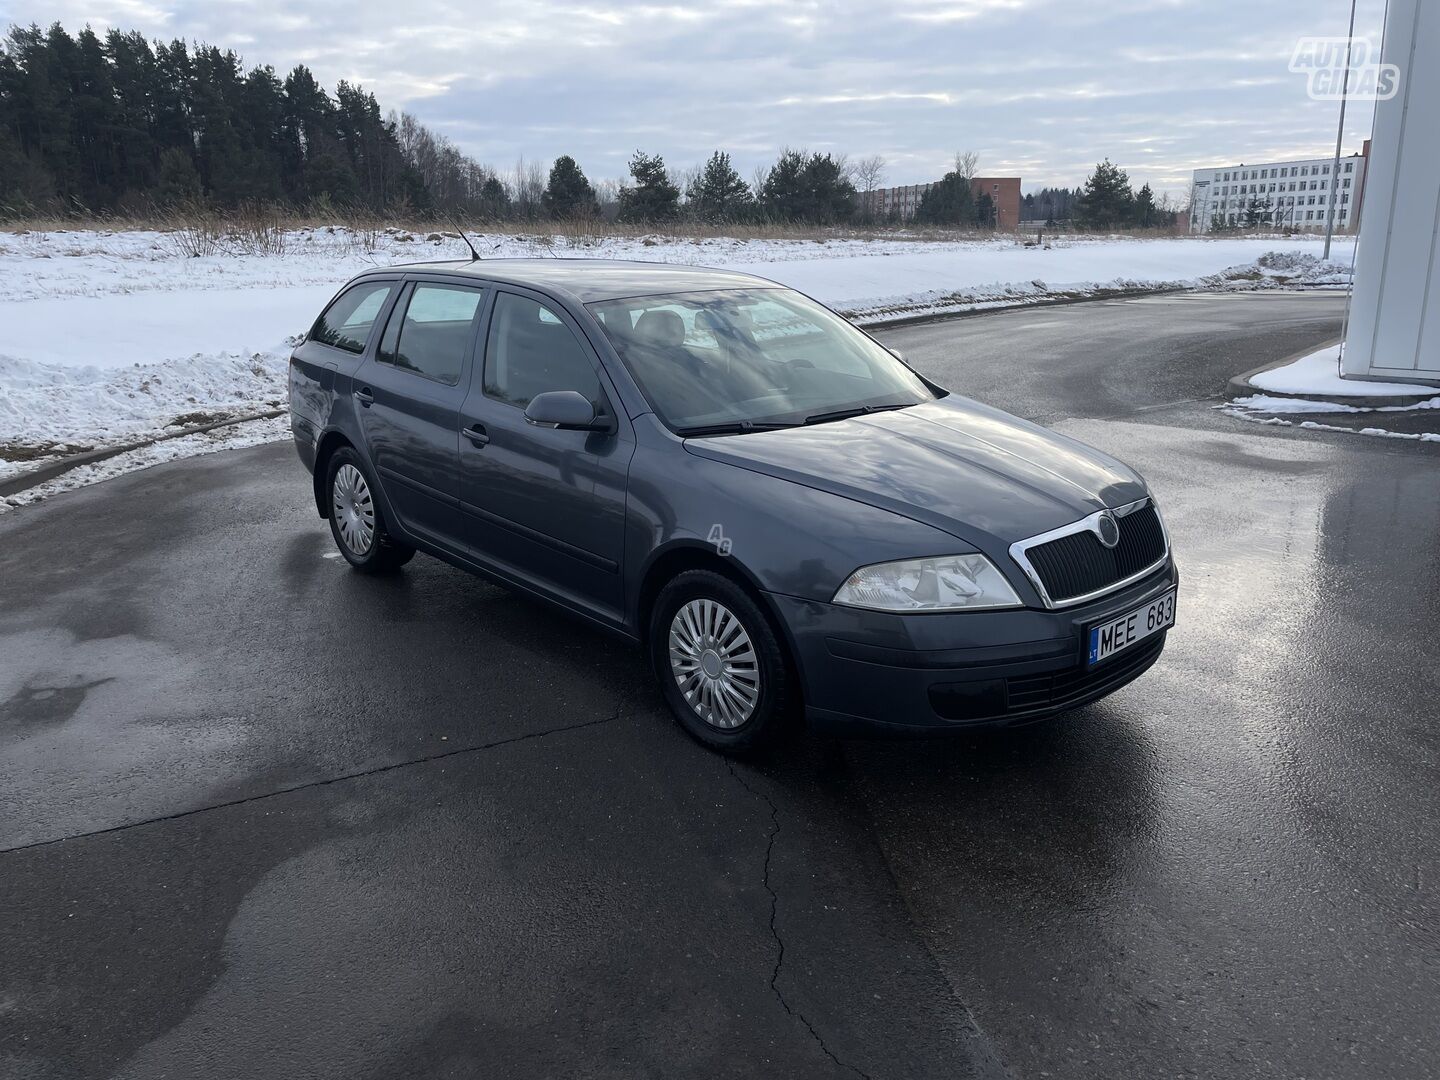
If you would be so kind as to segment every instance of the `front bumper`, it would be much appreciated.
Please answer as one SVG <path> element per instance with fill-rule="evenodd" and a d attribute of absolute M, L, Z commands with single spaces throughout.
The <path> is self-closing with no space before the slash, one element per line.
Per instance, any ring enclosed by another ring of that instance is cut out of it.
<path fill-rule="evenodd" d="M 1100 698 L 1138 677 L 1158 659 L 1168 632 L 1156 634 L 1090 668 L 1085 665 L 1086 628 L 1151 600 L 1179 583 L 1173 560 L 1148 578 L 1083 606 L 1061 610 L 1024 609 L 967 613 L 892 615 L 773 594 L 768 597 L 783 620 L 804 686 L 807 717 L 813 725 L 829 729 L 929 733 L 1029 723 Z"/>

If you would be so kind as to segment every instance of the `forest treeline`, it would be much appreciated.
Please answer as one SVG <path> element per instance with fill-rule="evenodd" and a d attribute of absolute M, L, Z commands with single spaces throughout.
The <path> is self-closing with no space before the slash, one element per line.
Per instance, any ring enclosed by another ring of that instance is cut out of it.
<path fill-rule="evenodd" d="M 149 41 L 141 32 L 110 29 L 102 37 L 88 27 L 73 36 L 57 23 L 49 27 L 12 27 L 0 47 L 0 214 L 13 218 L 55 213 L 138 216 L 197 203 L 222 208 L 250 205 L 363 210 L 386 213 L 443 212 L 491 221 L 565 220 L 603 217 L 644 224 L 674 222 L 807 224 L 880 223 L 877 200 L 866 196 L 884 184 L 885 160 L 784 148 L 773 162 L 743 179 L 722 149 L 694 168 L 673 170 L 657 155 L 634 152 L 627 180 L 592 183 L 572 156 L 563 155 L 548 165 L 523 159 L 504 172 L 475 159 L 407 113 L 383 113 L 374 93 L 342 80 L 329 92 L 303 64 L 281 77 L 270 65 L 246 67 L 237 52 L 202 43 Z M 987 196 L 971 197 L 975 156 L 957 154 L 956 167 L 926 193 L 915 215 L 922 223 L 983 228 L 995 222 Z M 1047 189 L 1026 197 L 1021 219 L 1086 221 L 1090 185 L 1085 190 Z M 1103 224 L 1153 224 L 1142 215 L 1105 211 Z"/>

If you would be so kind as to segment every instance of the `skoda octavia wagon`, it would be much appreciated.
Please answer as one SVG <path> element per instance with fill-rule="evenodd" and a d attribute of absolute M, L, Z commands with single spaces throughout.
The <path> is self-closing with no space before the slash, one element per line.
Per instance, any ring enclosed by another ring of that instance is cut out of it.
<path fill-rule="evenodd" d="M 342 555 L 360 572 L 392 572 L 420 551 L 561 607 L 646 649 L 667 703 L 687 732 L 718 750 L 743 751 L 771 738 L 794 715 L 831 728 L 938 732 L 1030 722 L 1096 699 L 1133 680 L 1157 660 L 1174 619 L 1178 577 L 1157 503 L 1137 473 L 1101 452 L 939 387 L 843 318 L 796 292 L 752 276 L 695 267 L 581 260 L 501 260 L 413 265 L 366 272 L 348 283 L 318 318 L 290 362 L 290 408 L 295 442 Z"/>

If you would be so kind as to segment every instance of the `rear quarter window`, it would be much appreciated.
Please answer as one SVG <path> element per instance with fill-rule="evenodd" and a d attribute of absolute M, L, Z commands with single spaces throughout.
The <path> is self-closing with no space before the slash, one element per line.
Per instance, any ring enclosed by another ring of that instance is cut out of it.
<path fill-rule="evenodd" d="M 372 327 L 396 284 L 392 282 L 373 282 L 359 284 L 345 291 L 317 319 L 310 332 L 308 339 L 358 354 L 363 351 Z"/>

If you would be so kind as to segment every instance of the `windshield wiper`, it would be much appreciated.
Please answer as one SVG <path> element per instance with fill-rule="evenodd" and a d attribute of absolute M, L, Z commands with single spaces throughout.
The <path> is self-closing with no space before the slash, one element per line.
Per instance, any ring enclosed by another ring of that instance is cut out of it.
<path fill-rule="evenodd" d="M 886 411 L 890 411 L 910 407 L 909 404 L 890 404 L 886 405 L 874 405 L 855 407 L 814 414 L 805 417 L 803 424 L 809 425 L 841 420 Z"/>
<path fill-rule="evenodd" d="M 760 431 L 775 430 L 797 426 L 793 423 L 777 422 L 762 422 L 743 420 L 676 429 L 677 433 L 683 437 L 729 434 L 742 434 Z"/>

